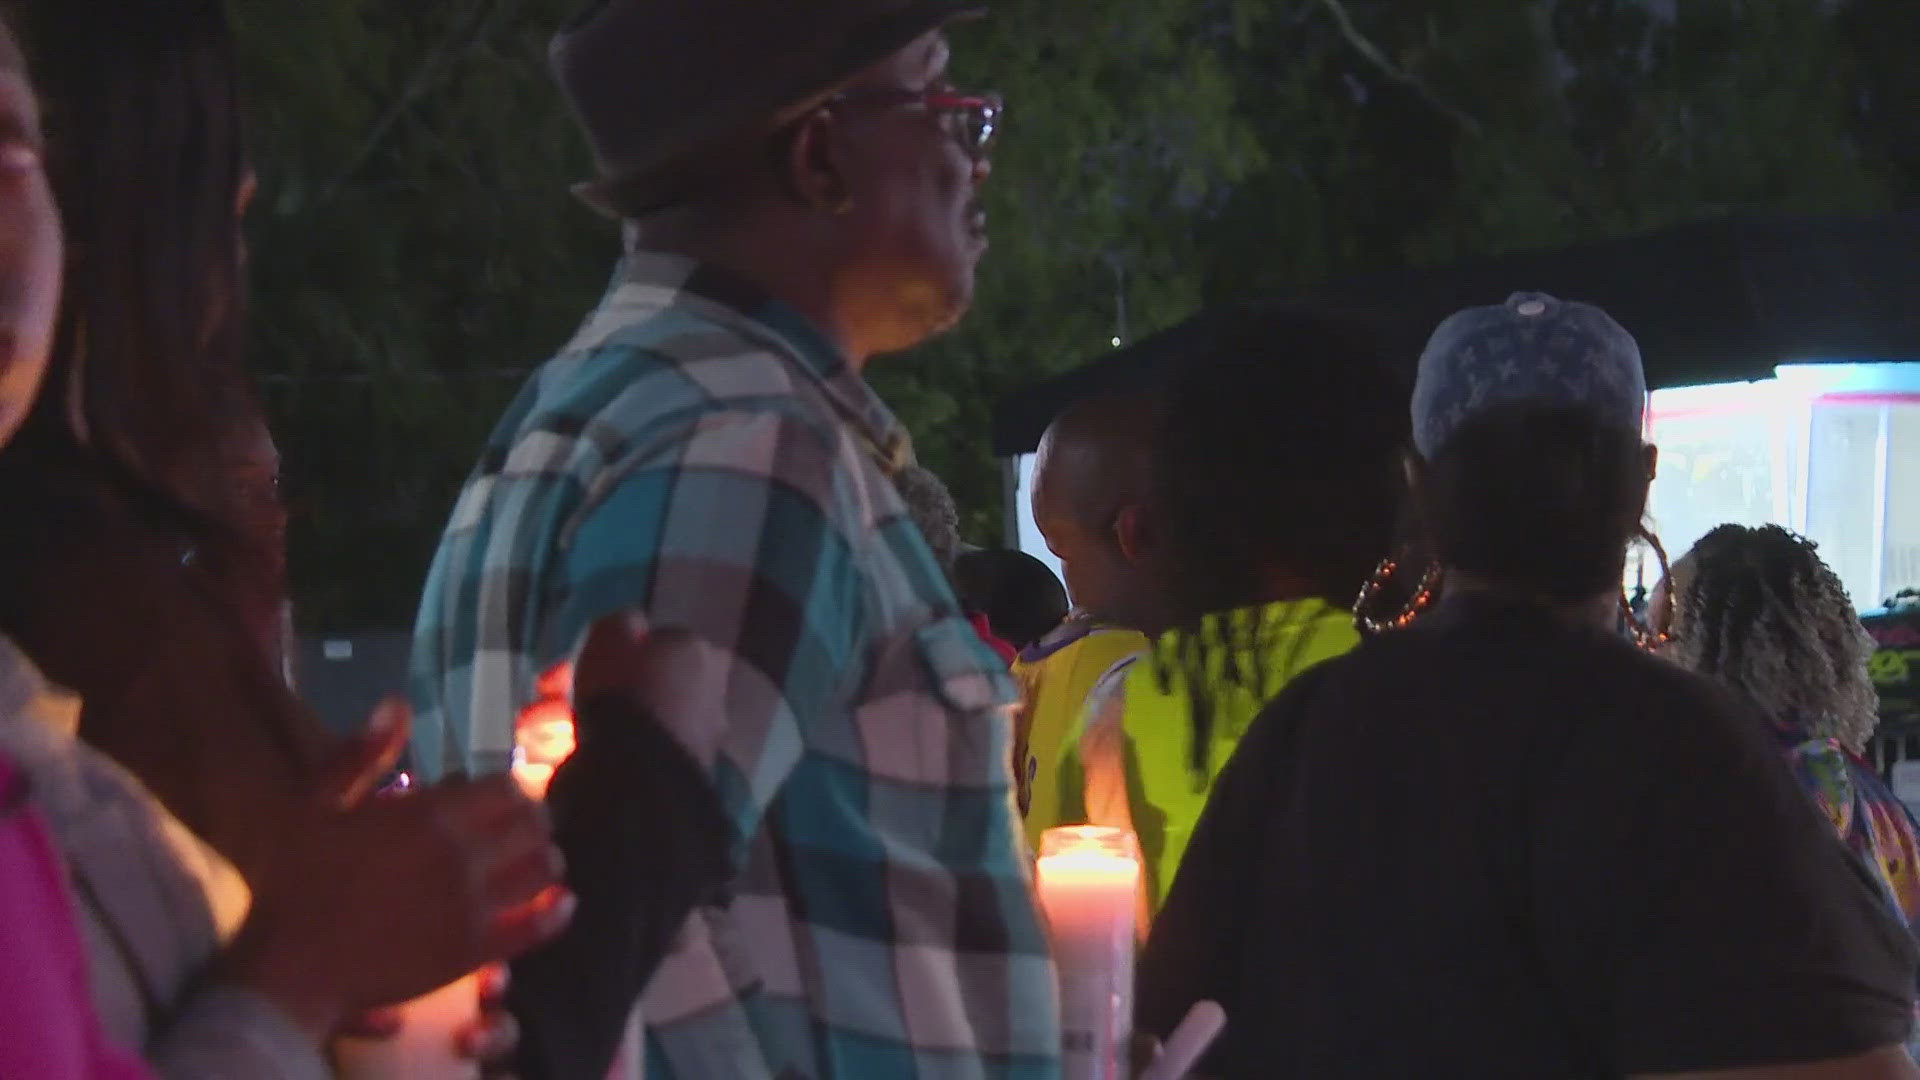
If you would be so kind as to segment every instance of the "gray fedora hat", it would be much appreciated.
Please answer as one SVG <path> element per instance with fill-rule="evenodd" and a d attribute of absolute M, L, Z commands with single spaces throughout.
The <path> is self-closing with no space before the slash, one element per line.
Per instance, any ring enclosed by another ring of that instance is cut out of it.
<path fill-rule="evenodd" d="M 984 4 L 962 0 L 599 0 L 557 33 L 549 52 L 553 72 L 593 151 L 600 177 L 574 187 L 575 195 L 602 212 L 618 218 L 667 204 L 697 181 L 702 154 L 775 129 L 821 103 L 860 73 L 925 34 L 955 20 L 984 14 Z"/>

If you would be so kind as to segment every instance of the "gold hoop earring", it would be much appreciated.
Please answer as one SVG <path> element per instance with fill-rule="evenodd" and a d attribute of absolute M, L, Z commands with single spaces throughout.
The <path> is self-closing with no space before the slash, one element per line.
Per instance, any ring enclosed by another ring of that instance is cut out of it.
<path fill-rule="evenodd" d="M 1636 645 L 1644 650 L 1654 651 L 1677 640 L 1671 630 L 1674 613 L 1674 589 L 1670 564 L 1663 545 L 1651 531 L 1642 526 L 1636 530 L 1635 538 L 1651 547 L 1660 566 L 1661 578 L 1658 588 L 1665 601 L 1665 615 L 1659 627 L 1650 627 L 1634 613 L 1623 587 L 1620 599 L 1621 610 Z"/>
<path fill-rule="evenodd" d="M 1411 599 L 1391 618 L 1383 620 L 1371 618 L 1366 612 L 1397 572 L 1400 564 L 1390 557 L 1381 562 L 1363 585 L 1352 609 L 1356 628 L 1368 634 L 1378 634 L 1406 628 L 1432 603 L 1442 576 L 1441 567 L 1436 563 L 1429 564 L 1422 576 Z"/>

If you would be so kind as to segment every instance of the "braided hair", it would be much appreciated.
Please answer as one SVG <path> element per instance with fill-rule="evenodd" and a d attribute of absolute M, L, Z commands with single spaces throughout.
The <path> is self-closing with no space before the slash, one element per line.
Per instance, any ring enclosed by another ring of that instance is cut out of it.
<path fill-rule="evenodd" d="M 1355 324 L 1298 308 L 1256 304 L 1209 317 L 1210 327 L 1168 373 L 1167 401 L 1154 451 L 1151 502 L 1165 529 L 1165 575 L 1177 634 L 1162 638 L 1155 655 L 1161 687 L 1170 693 L 1178 675 L 1191 706 L 1191 765 L 1204 778 L 1217 714 L 1216 686 L 1237 686 L 1263 701 L 1277 692 L 1281 671 L 1270 670 L 1266 621 L 1246 609 L 1271 601 L 1276 577 L 1296 582 L 1295 598 L 1312 596 L 1344 608 L 1393 543 L 1402 484 L 1401 458 L 1411 439 L 1406 381 L 1375 342 Z"/>
<path fill-rule="evenodd" d="M 1728 524 L 1711 531 L 1674 567 L 1674 629 L 1677 639 L 1668 654 L 1685 667 L 1737 687 L 1753 697 L 1778 722 L 1805 724 L 1818 736 L 1832 738 L 1855 753 L 1863 752 L 1878 723 L 1878 699 L 1867 669 L 1874 646 L 1840 580 L 1817 553 L 1817 544 L 1777 526 L 1746 527 Z"/>

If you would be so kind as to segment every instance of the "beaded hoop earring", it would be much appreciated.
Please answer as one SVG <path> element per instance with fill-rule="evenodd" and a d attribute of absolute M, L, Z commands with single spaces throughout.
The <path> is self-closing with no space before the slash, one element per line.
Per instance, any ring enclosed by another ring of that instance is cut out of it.
<path fill-rule="evenodd" d="M 1392 617 L 1384 620 L 1371 618 L 1367 611 L 1399 569 L 1399 562 L 1390 557 L 1381 562 L 1363 585 L 1352 609 L 1356 627 L 1367 634 L 1377 634 L 1403 629 L 1410 624 L 1432 603 L 1442 575 L 1441 567 L 1436 563 L 1430 564 L 1423 574 L 1411 599 Z"/>
<path fill-rule="evenodd" d="M 1674 589 L 1670 564 L 1663 545 L 1651 531 L 1642 526 L 1636 530 L 1636 539 L 1648 545 L 1654 552 L 1661 569 L 1661 577 L 1658 588 L 1665 601 L 1665 616 L 1658 627 L 1651 627 L 1634 613 L 1623 586 L 1620 601 L 1622 613 L 1635 644 L 1644 650 L 1653 651 L 1672 643 L 1676 638 L 1671 629 L 1674 616 Z"/>

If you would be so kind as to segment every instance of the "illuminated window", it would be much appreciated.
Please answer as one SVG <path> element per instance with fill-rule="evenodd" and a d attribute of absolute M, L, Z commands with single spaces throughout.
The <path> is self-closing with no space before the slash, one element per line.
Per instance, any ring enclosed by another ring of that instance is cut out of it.
<path fill-rule="evenodd" d="M 1650 437 L 1659 449 L 1658 468 L 1649 506 L 1653 529 L 1675 559 L 1709 531 L 1724 523 L 1755 525 L 1788 520 L 1793 502 L 1795 426 L 1782 408 L 1777 386 L 1769 382 L 1732 384 L 1655 392 L 1650 420 Z M 1628 566 L 1629 583 L 1638 582 L 1642 568 L 1638 555 Z M 1649 563 L 1645 568 L 1645 585 L 1654 586 L 1658 569 Z"/>
<path fill-rule="evenodd" d="M 1772 380 L 1656 391 L 1652 396 L 1649 433 L 1662 452 L 1650 509 L 1657 533 L 1676 558 L 1712 528 L 1722 523 L 1784 525 L 1815 540 L 1861 610 L 1873 609 L 1899 589 L 1920 585 L 1920 363 L 1785 365 Z M 1627 577 L 1632 585 L 1638 566 L 1630 562 Z"/>

